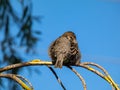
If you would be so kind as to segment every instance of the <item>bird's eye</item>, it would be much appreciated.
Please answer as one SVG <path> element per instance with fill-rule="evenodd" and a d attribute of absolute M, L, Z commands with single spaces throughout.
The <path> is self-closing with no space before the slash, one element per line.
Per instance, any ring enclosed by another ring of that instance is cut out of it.
<path fill-rule="evenodd" d="M 73 39 L 73 37 L 69 37 L 71 38 L 72 41 Z"/>
<path fill-rule="evenodd" d="M 67 35 L 67 39 L 71 41 L 72 39 L 72 37 L 68 36 Z"/>
<path fill-rule="evenodd" d="M 70 37 L 70 41 L 74 40 L 73 39 L 73 37 Z"/>

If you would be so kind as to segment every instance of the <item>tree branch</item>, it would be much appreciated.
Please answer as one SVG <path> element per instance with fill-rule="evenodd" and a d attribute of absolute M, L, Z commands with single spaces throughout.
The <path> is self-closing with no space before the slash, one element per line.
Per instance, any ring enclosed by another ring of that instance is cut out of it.
<path fill-rule="evenodd" d="M 57 75 L 53 68 L 48 66 L 48 67 L 50 70 L 54 75 L 58 82 L 61 86 L 63 89 L 63 90 L 67 90 L 66 89 L 59 77 Z"/>
<path fill-rule="evenodd" d="M 33 60 L 29 62 L 19 63 L 6 66 L 7 67 L 0 68 L 0 72 L 7 71 L 12 69 L 17 68 L 28 66 L 30 66 L 34 65 L 32 66 L 37 65 L 52 65 L 52 62 L 44 61 L 38 60 L 40 59 L 36 59 L 34 60 Z"/>
<path fill-rule="evenodd" d="M 32 85 L 27 79 L 22 76 L 18 75 L 15 75 L 20 78 L 26 82 L 28 83 L 28 84 L 31 88 L 31 90 L 33 90 L 33 86 Z"/>
<path fill-rule="evenodd" d="M 91 62 L 85 62 L 81 64 L 88 65 L 95 66 L 103 71 L 105 75 L 109 75 L 107 71 L 101 66 L 95 63 Z"/>
<path fill-rule="evenodd" d="M 111 77 L 105 69 L 99 65 L 94 63 L 89 62 L 86 62 L 82 63 L 78 65 L 75 66 L 79 66 L 88 70 L 96 74 L 108 82 L 111 86 L 115 88 L 115 90 L 120 90 L 120 89 L 117 84 L 113 81 Z M 12 69 L 17 68 L 28 66 L 43 65 L 48 65 L 46 66 L 51 65 L 53 65 L 52 62 L 44 61 L 38 60 L 40 59 L 36 59 L 34 60 L 33 60 L 29 62 L 20 63 L 11 65 L 1 68 L 0 67 L 0 72 L 7 71 Z M 105 74 L 103 74 L 97 70 L 96 70 L 93 68 L 88 65 L 90 65 L 95 66 L 102 70 L 104 73 Z"/>
<path fill-rule="evenodd" d="M 20 87 L 21 85 L 23 89 L 28 90 L 33 90 L 33 88 L 28 87 L 23 81 L 19 79 L 16 75 L 12 74 L 4 74 L 0 73 L 0 77 L 13 79 L 15 81 L 20 84 Z"/>
<path fill-rule="evenodd" d="M 92 72 L 93 72 L 102 78 L 106 81 L 113 87 L 116 89 L 114 90 L 120 90 L 120 89 L 116 83 L 112 80 L 111 76 L 107 73 L 109 75 L 105 76 L 107 75 L 104 75 L 97 70 L 96 70 L 91 67 L 87 65 L 84 65 L 84 63 L 82 64 L 77 65 L 81 67 L 82 67 Z M 105 69 L 104 70 L 107 72 Z M 97 65 L 97 64 L 96 63 L 96 65 Z"/>
<path fill-rule="evenodd" d="M 75 73 L 79 78 L 82 82 L 84 90 L 87 90 L 86 84 L 84 79 L 75 69 L 70 66 L 66 66 Z"/>
<path fill-rule="evenodd" d="M 103 71 L 107 78 L 109 78 L 109 79 L 112 83 L 113 81 L 112 90 L 114 90 L 114 87 L 113 86 L 117 87 L 116 86 L 116 85 L 112 79 L 109 75 L 107 71 L 101 66 L 95 63 L 91 62 L 85 62 L 81 64 L 94 66 L 96 67 Z M 110 84 L 112 84 L 111 82 Z"/>

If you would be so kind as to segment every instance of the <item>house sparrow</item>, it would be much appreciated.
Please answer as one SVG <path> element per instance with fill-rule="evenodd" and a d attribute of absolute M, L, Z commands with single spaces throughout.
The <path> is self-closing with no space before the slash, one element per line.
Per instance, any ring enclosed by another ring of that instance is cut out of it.
<path fill-rule="evenodd" d="M 67 31 L 69 32 L 66 32 L 54 41 L 50 46 L 48 51 L 50 58 L 51 56 L 52 61 L 56 68 L 62 68 L 63 63 L 65 65 L 76 65 L 80 63 L 81 55 L 81 54 L 78 47 L 78 43 L 77 43 L 75 34 L 71 31 Z"/>

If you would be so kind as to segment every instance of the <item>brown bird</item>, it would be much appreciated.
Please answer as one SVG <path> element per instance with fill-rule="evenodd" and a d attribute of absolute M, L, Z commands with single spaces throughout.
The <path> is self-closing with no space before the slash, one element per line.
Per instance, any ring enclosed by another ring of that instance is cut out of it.
<path fill-rule="evenodd" d="M 78 47 L 78 43 L 77 43 L 75 34 L 71 31 L 67 31 L 69 32 L 66 32 L 61 36 L 54 41 L 50 46 L 48 52 L 50 57 L 51 57 L 53 64 L 55 64 L 55 67 L 58 68 L 62 68 L 63 63 L 65 65 L 76 65 L 80 63 L 81 55 L 81 54 Z"/>

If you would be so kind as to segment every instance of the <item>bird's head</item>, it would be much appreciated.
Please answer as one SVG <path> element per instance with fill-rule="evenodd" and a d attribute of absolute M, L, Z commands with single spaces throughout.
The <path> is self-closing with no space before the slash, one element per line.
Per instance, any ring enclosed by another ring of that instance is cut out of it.
<path fill-rule="evenodd" d="M 66 37 L 70 42 L 77 43 L 76 41 L 76 37 L 74 32 L 70 31 L 66 31 L 68 32 L 65 32 L 62 36 Z"/>

